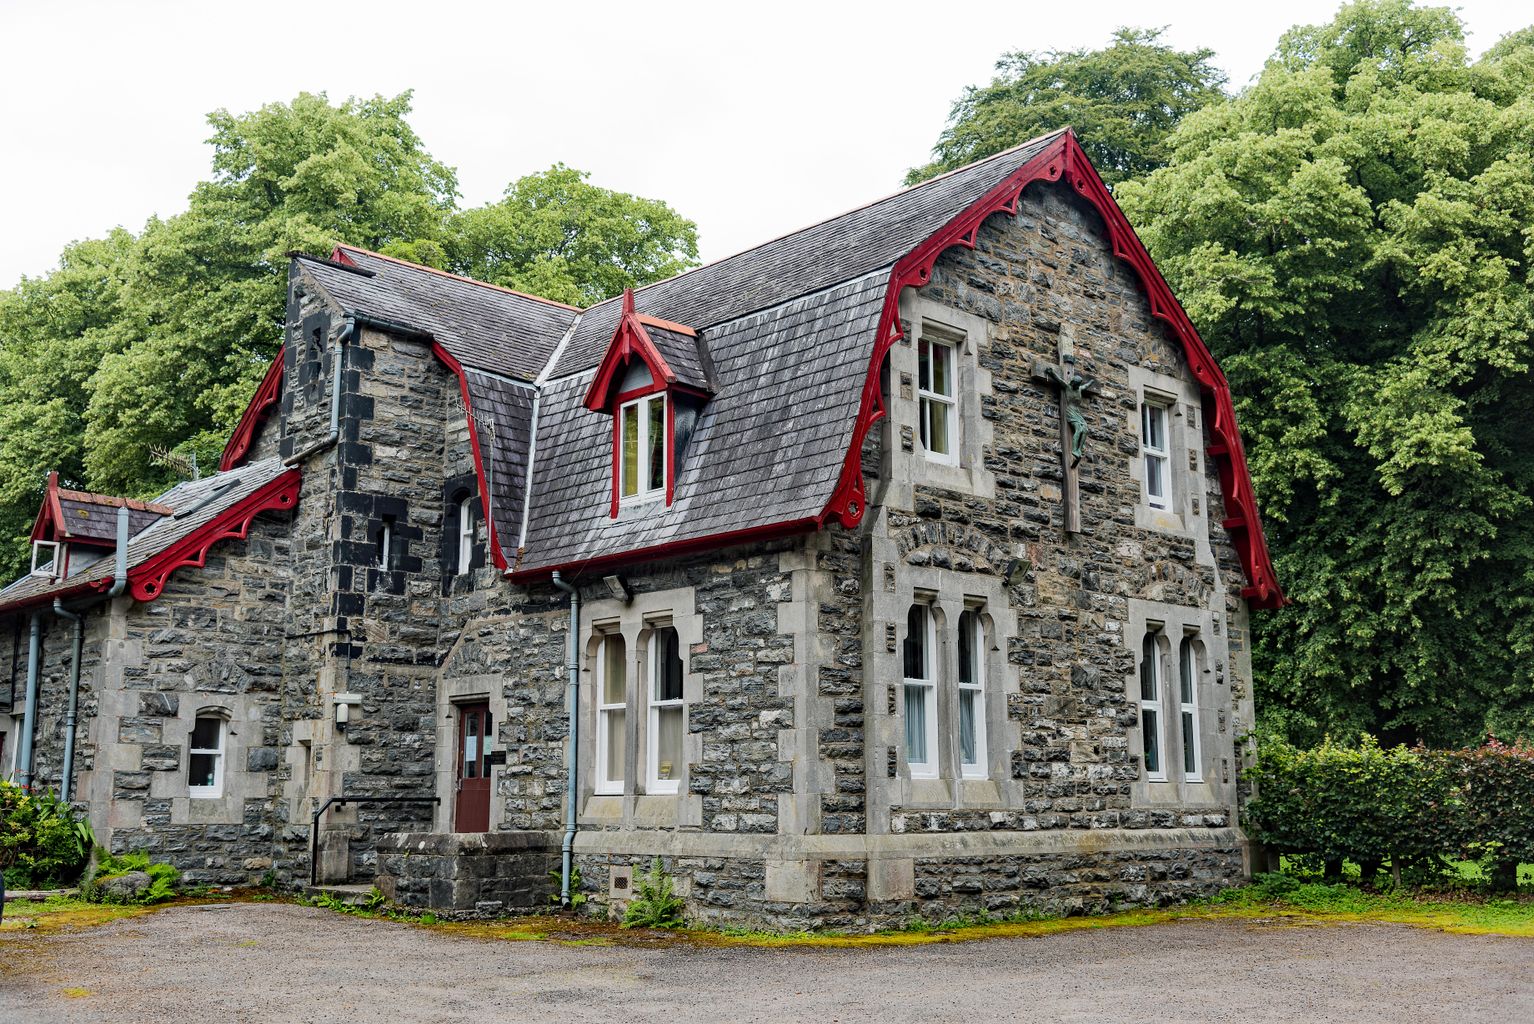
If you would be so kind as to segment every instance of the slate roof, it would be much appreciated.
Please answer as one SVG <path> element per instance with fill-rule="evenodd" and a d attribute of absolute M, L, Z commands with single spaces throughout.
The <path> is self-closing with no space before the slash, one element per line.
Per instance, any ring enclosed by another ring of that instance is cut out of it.
<path fill-rule="evenodd" d="M 704 340 L 715 366 L 718 390 L 704 407 L 677 461 L 675 500 L 621 508 L 618 518 L 610 518 L 612 417 L 587 410 L 581 402 L 593 371 L 548 384 L 541 396 L 531 507 L 521 570 L 548 567 L 815 516 L 823 509 L 836 483 L 851 436 L 872 343 L 888 284 L 887 274 L 876 274 L 733 321 L 706 333 Z"/>
<path fill-rule="evenodd" d="M 347 312 L 398 322 L 429 334 L 462 364 L 529 383 L 540 373 L 578 313 L 574 308 L 385 257 L 368 251 L 344 246 L 337 250 L 363 274 L 339 268 L 324 260 L 298 256 L 305 272 Z"/>
<path fill-rule="evenodd" d="M 178 484 L 156 499 L 154 504 L 171 509 L 173 514 L 159 518 L 151 525 L 130 534 L 127 559 L 130 572 L 211 522 L 225 511 L 287 471 L 277 456 L 202 479 Z M 53 582 L 41 577 L 25 576 L 0 591 L 0 608 L 31 602 L 73 590 L 85 584 L 111 579 L 116 569 L 115 552 L 82 566 L 66 578 Z M 115 512 L 113 522 L 115 538 Z"/>
<path fill-rule="evenodd" d="M 123 507 L 129 508 L 130 536 L 144 529 L 171 511 L 168 507 L 129 499 L 59 488 L 47 500 L 57 497 L 57 515 L 54 524 L 57 540 L 79 540 L 115 546 L 117 509 Z"/>
<path fill-rule="evenodd" d="M 699 390 L 711 392 L 715 390 L 705 348 L 698 337 L 646 323 L 644 329 L 667 364 L 676 375 L 677 382 Z"/>
<path fill-rule="evenodd" d="M 1054 143 L 1064 131 L 1047 134 L 1015 148 L 717 262 L 634 291 L 638 312 L 702 329 L 859 277 L 893 264 L 1011 173 Z M 586 310 L 552 374 L 554 378 L 578 372 L 599 364 L 621 314 L 621 298 L 614 298 Z"/>

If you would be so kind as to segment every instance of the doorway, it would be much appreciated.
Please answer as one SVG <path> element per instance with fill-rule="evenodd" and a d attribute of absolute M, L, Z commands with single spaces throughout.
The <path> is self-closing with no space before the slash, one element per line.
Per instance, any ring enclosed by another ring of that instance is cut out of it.
<path fill-rule="evenodd" d="M 494 732 L 488 701 L 456 704 L 458 715 L 458 748 L 454 832 L 488 832 L 491 789 L 491 749 Z"/>

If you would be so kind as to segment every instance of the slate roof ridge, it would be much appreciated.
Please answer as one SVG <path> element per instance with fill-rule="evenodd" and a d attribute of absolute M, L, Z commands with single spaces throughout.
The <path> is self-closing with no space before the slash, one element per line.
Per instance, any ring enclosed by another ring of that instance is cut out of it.
<path fill-rule="evenodd" d="M 953 176 L 990 161 L 999 160 L 1040 142 L 1073 130 L 1068 126 L 1040 135 L 1008 148 L 991 154 L 918 183 L 901 188 L 870 201 L 864 202 L 816 220 L 715 260 L 682 271 L 669 277 L 654 281 L 633 289 L 636 298 L 646 290 L 701 272 L 767 247 L 830 222 L 879 205 L 909 193 L 924 189 Z M 584 314 L 622 299 L 620 295 L 610 297 L 585 308 Z M 743 316 L 774 307 L 762 307 Z M 835 284 L 841 284 L 858 278 L 848 278 Z"/>
<path fill-rule="evenodd" d="M 766 314 L 817 295 L 825 294 L 857 282 L 888 273 L 893 264 L 888 264 L 862 274 L 828 284 L 821 288 L 789 296 L 769 305 L 752 309 L 713 324 L 703 330 L 717 330 L 751 318 Z M 600 367 L 592 364 L 556 377 L 539 376 L 540 388 L 552 384 L 560 384 L 587 375 L 595 375 Z M 698 337 L 700 350 L 706 350 L 708 340 L 699 333 Z M 557 365 L 559 351 L 550 358 L 550 368 Z M 580 319 L 570 328 L 572 337 Z"/>
<path fill-rule="evenodd" d="M 390 256 L 357 246 L 343 243 L 336 246 L 338 250 L 353 252 L 390 262 L 403 267 L 424 272 L 497 291 L 507 294 L 577 312 L 582 311 L 580 307 L 498 285 Z"/>

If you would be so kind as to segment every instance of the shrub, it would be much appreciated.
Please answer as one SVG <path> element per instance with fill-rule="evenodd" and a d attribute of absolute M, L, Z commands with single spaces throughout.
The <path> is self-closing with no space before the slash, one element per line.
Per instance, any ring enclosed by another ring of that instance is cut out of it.
<path fill-rule="evenodd" d="M 1327 743 L 1306 751 L 1281 742 L 1263 743 L 1250 774 L 1257 791 L 1247 808 L 1246 821 L 1253 838 L 1298 860 L 1324 863 L 1328 875 L 1337 876 L 1345 859 L 1358 863 L 1365 882 L 1385 860 L 1418 873 L 1441 871 L 1447 858 L 1474 860 L 1491 864 L 1494 886 L 1516 888 L 1516 864 L 1534 859 L 1534 747 L 1491 742 L 1477 749 L 1452 751 L 1410 750 L 1402 746 L 1386 750 L 1366 735 L 1356 748 Z"/>
<path fill-rule="evenodd" d="M 181 874 L 174 866 L 164 863 L 153 863 L 146 851 L 131 851 L 123 854 L 107 856 L 99 860 L 94 875 L 81 886 L 81 896 L 91 902 L 108 903 L 129 903 L 147 905 L 165 901 L 176 896 Z M 141 872 L 149 876 L 149 884 L 131 896 L 113 892 L 109 882 L 133 872 Z"/>
<path fill-rule="evenodd" d="M 29 794 L 22 787 L 6 782 L 0 782 L 0 870 L 4 871 L 8 886 L 15 888 L 45 888 L 73 882 L 86 864 L 94 839 L 87 823 L 77 820 L 71 807 L 49 793 Z"/>
<path fill-rule="evenodd" d="M 659 858 L 655 858 L 648 871 L 637 879 L 636 895 L 628 904 L 622 924 L 624 928 L 642 927 L 649 928 L 677 928 L 683 924 L 684 901 L 674 894 L 674 879 L 663 871 Z"/>

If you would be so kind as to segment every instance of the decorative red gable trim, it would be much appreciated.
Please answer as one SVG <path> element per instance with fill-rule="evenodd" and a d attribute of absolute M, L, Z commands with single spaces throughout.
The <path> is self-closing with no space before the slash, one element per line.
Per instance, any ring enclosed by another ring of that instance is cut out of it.
<path fill-rule="evenodd" d="M 489 478 L 485 471 L 480 437 L 465 370 L 461 363 L 438 342 L 433 339 L 430 349 L 457 377 L 464 407 L 483 511 L 493 564 L 499 570 L 504 570 L 508 564 L 501 547 L 494 520 L 493 507 L 489 490 Z"/>
<path fill-rule="evenodd" d="M 1227 381 L 1211 354 L 1071 131 L 1065 133 L 1050 147 L 1018 169 L 895 264 L 865 382 L 860 410 L 836 491 L 820 516 L 822 522 L 834 518 L 849 529 L 859 524 L 867 505 L 861 466 L 862 448 L 870 427 L 887 414 L 879 391 L 880 367 L 891 346 L 902 336 L 898 311 L 901 290 L 927 284 L 938 256 L 955 245 L 973 249 L 983 221 L 998 212 L 1016 215 L 1023 188 L 1036 181 L 1062 181 L 1095 208 L 1105 221 L 1114 254 L 1135 270 L 1148 297 L 1153 316 L 1165 322 L 1180 342 L 1205 399 L 1206 418 L 1213 441 L 1207 452 L 1215 461 L 1226 506 L 1225 524 L 1249 582 L 1242 592 L 1255 607 L 1274 608 L 1286 603 L 1271 564 Z"/>
<path fill-rule="evenodd" d="M 48 474 L 45 495 L 29 539 L 33 541 L 54 539 L 49 533 L 56 534 L 59 525 L 64 522 L 59 496 L 59 475 L 57 471 L 53 471 Z"/>
<path fill-rule="evenodd" d="M 272 409 L 281 397 L 284 377 L 283 368 L 285 345 L 278 351 L 224 449 L 219 466 L 221 472 L 236 468 L 243 463 L 254 442 L 256 433 L 268 418 Z"/>
<path fill-rule="evenodd" d="M 584 407 L 593 412 L 613 412 L 612 391 L 620 373 L 634 357 L 645 363 L 655 386 L 669 386 L 677 382 L 677 376 L 667 363 L 645 328 L 645 323 L 694 335 L 692 329 L 635 313 L 633 289 L 626 289 L 623 295 L 621 316 L 603 359 L 584 398 Z"/>
<path fill-rule="evenodd" d="M 162 592 L 167 578 L 177 569 L 188 566 L 201 567 L 205 565 L 209 550 L 218 542 L 228 539 L 245 539 L 253 521 L 261 512 L 291 509 L 297 504 L 302 478 L 301 471 L 295 468 L 283 473 L 184 538 L 129 571 L 129 591 L 135 599 L 142 602 L 154 601 Z M 101 592 L 109 589 L 111 583 L 109 579 L 90 583 L 91 588 Z"/>

